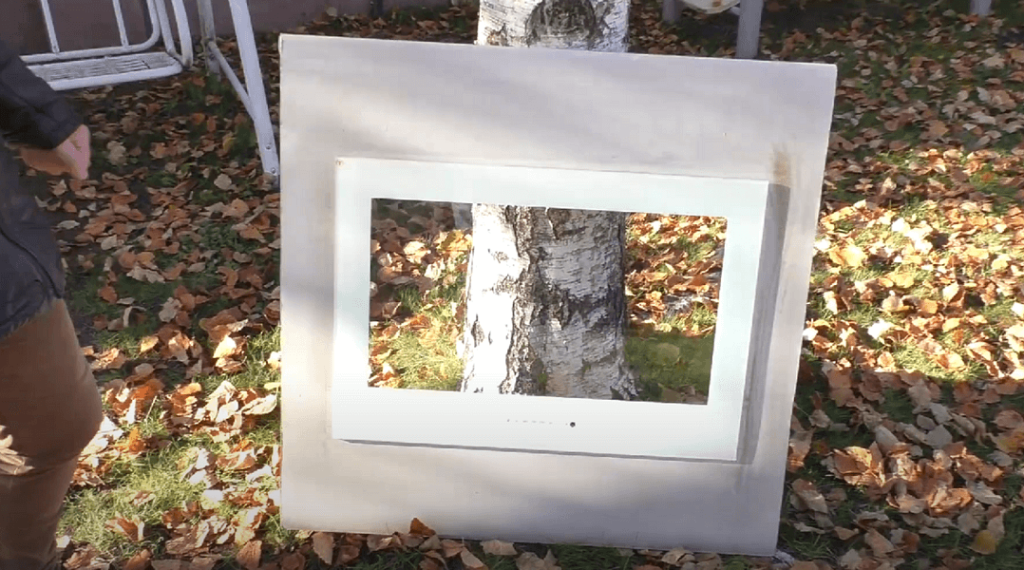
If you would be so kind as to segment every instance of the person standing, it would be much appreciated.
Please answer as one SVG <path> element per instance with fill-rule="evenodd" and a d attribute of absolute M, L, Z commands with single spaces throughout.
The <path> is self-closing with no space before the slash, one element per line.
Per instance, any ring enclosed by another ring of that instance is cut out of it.
<path fill-rule="evenodd" d="M 68 175 L 81 180 L 87 179 L 90 160 L 90 132 L 68 102 L 29 70 L 17 53 L 0 40 L 0 138 L 0 183 L 0 570 L 55 570 L 60 564 L 55 541 L 62 506 L 76 468 L 79 454 L 97 433 L 104 414 L 97 385 L 81 349 L 64 298 L 64 275 L 58 246 L 52 230 L 32 196 L 20 183 L 18 166 L 9 147 L 13 144 L 28 167 L 53 175 Z"/>

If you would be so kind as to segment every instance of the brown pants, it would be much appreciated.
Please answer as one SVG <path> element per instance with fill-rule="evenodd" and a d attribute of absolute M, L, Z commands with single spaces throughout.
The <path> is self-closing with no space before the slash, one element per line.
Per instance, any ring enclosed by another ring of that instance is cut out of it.
<path fill-rule="evenodd" d="M 103 415 L 99 391 L 78 342 L 64 301 L 55 301 L 46 305 L 38 315 L 6 337 L 0 339 L 0 570 L 51 570 L 58 567 L 55 539 L 62 505 L 75 471 L 79 454 L 97 432 Z"/>

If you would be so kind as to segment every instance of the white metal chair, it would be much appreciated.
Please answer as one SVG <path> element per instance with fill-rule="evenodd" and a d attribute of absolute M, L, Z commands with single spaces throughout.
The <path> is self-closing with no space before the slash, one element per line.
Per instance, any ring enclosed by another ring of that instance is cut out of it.
<path fill-rule="evenodd" d="M 971 0 L 971 14 L 982 16 L 986 16 L 990 14 L 991 10 L 992 0 Z"/>
<path fill-rule="evenodd" d="M 36 75 L 44 79 L 56 90 L 68 90 L 109 85 L 174 76 L 194 66 L 193 41 L 183 0 L 170 0 L 177 29 L 178 41 L 176 46 L 165 0 L 144 0 L 150 35 L 143 43 L 132 44 L 128 41 L 121 0 L 111 0 L 120 37 L 120 45 L 101 48 L 61 51 L 56 34 L 49 0 L 40 0 L 51 48 L 49 53 L 25 55 L 22 59 Z M 279 175 L 279 162 L 248 7 L 247 0 L 229 0 L 246 86 L 242 84 L 216 45 L 216 33 L 210 0 L 197 0 L 202 31 L 202 43 L 210 72 L 225 74 L 254 123 L 264 172 L 277 179 Z"/>
<path fill-rule="evenodd" d="M 727 10 L 739 16 L 736 54 L 736 58 L 750 59 L 756 57 L 759 50 L 760 29 L 763 0 L 742 0 L 738 2 L 731 0 L 710 1 L 706 0 L 662 0 L 663 20 L 669 22 L 677 22 L 681 14 L 681 2 L 701 11 L 714 13 Z"/>
<path fill-rule="evenodd" d="M 48 0 L 39 0 L 46 25 L 51 51 L 47 53 L 27 55 L 22 58 L 36 74 L 45 80 L 56 90 L 69 90 L 173 76 L 192 66 L 192 40 L 182 0 L 171 0 L 178 29 L 179 46 L 175 45 L 164 0 L 146 0 L 152 33 L 143 43 L 129 44 L 120 0 L 112 0 L 113 7 L 120 37 L 120 46 L 66 51 L 61 50 L 55 30 L 52 12 Z M 162 49 L 156 46 L 162 41 Z"/>

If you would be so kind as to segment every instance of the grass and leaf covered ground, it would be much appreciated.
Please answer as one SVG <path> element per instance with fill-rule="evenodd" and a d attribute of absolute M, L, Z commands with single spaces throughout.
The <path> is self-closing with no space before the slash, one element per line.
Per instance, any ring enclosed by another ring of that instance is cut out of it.
<path fill-rule="evenodd" d="M 764 58 L 836 63 L 839 77 L 796 398 L 779 547 L 790 559 L 769 560 L 709 554 L 439 540 L 421 523 L 390 537 L 289 531 L 280 524 L 279 193 L 260 177 L 252 125 L 227 84 L 197 71 L 173 79 L 76 93 L 71 97 L 95 132 L 94 179 L 81 184 L 25 173 L 58 229 L 68 267 L 70 304 L 103 393 L 108 420 L 82 457 L 61 523 L 65 567 L 173 570 L 227 568 L 299 570 L 339 566 L 370 569 L 543 569 L 770 568 L 873 570 L 885 568 L 1007 569 L 1024 567 L 1024 363 L 1024 213 L 1019 205 L 1023 179 L 1024 11 L 1019 2 L 999 2 L 994 17 L 983 21 L 967 16 L 967 2 L 776 0 L 765 5 Z M 376 267 L 374 358 L 409 386 L 431 387 L 451 376 L 462 283 L 459 271 L 470 240 L 430 213 L 417 228 L 382 211 L 377 243 L 391 256 Z M 665 300 L 682 281 L 706 274 L 694 268 L 701 244 L 670 219 L 634 218 L 630 231 L 630 314 L 638 335 L 629 350 L 637 362 L 674 362 L 673 341 L 685 362 L 696 362 L 714 323 L 713 302 L 671 315 Z M 474 8 L 396 11 L 378 19 L 325 14 L 298 33 L 471 43 L 476 29 Z M 658 54 L 730 57 L 736 18 L 687 14 L 678 25 L 661 24 L 657 2 L 635 0 L 631 17 L 631 50 Z M 276 37 L 260 36 L 260 53 L 275 122 L 278 105 Z"/>
<path fill-rule="evenodd" d="M 370 337 L 370 387 L 456 391 L 465 365 L 458 349 L 463 330 L 468 254 L 472 247 L 472 231 L 456 229 L 449 204 L 377 200 L 372 211 Z M 639 399 L 650 401 L 701 403 L 707 402 L 720 278 L 724 260 L 725 220 L 709 217 L 632 213 L 628 218 L 627 240 L 631 245 L 627 262 L 626 295 L 630 318 L 626 357 L 637 373 Z"/>

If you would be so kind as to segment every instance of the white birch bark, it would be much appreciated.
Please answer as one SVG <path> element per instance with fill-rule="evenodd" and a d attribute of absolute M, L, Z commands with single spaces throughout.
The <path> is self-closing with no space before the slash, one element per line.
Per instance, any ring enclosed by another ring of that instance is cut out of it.
<path fill-rule="evenodd" d="M 470 257 L 466 316 L 463 346 L 466 365 L 460 389 L 469 392 L 537 394 L 573 397 L 630 399 L 636 395 L 634 375 L 625 361 L 624 239 L 626 214 L 618 213 L 477 205 L 472 210 L 474 248 Z M 628 43 L 628 0 L 481 0 L 477 44 L 614 51 L 625 51 Z"/>
<path fill-rule="evenodd" d="M 477 44 L 523 47 L 540 47 L 621 52 L 628 48 L 628 21 L 629 1 L 617 0 L 481 0 Z"/>

